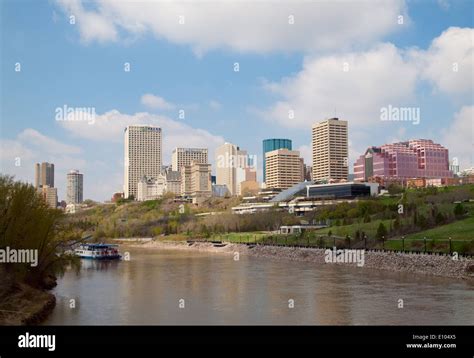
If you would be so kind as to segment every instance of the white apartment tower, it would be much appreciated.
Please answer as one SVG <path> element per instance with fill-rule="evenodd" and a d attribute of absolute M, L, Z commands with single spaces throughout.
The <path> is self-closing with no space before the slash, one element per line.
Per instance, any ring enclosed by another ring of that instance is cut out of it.
<path fill-rule="evenodd" d="M 317 181 L 344 180 L 348 180 L 348 123 L 337 118 L 332 118 L 318 123 L 312 126 L 312 162 L 313 180 Z"/>
<path fill-rule="evenodd" d="M 215 152 L 216 166 L 216 185 L 225 185 L 231 195 L 238 195 L 238 181 L 237 168 L 245 168 L 249 166 L 247 152 L 239 149 L 239 147 L 233 144 L 227 142 L 217 148 Z"/>
<path fill-rule="evenodd" d="M 175 148 L 172 153 L 172 171 L 181 171 L 182 166 L 190 166 L 192 161 L 202 164 L 208 164 L 208 148 Z"/>
<path fill-rule="evenodd" d="M 159 127 L 147 125 L 131 125 L 126 127 L 124 134 L 124 198 L 130 198 L 133 194 L 133 198 L 137 198 L 137 186 L 139 181 L 144 177 L 157 179 L 161 173 L 162 169 L 162 131 Z"/>
<path fill-rule="evenodd" d="M 67 204 L 78 204 L 83 202 L 83 174 L 76 170 L 71 170 L 67 175 L 67 198 L 66 200 Z"/>

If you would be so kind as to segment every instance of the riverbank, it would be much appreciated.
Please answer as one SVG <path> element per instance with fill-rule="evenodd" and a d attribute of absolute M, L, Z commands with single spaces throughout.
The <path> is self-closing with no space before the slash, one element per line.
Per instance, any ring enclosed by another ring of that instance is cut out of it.
<path fill-rule="evenodd" d="M 56 299 L 54 295 L 46 290 L 34 288 L 22 283 L 12 283 L 6 288 L 2 284 L 2 291 L 0 297 L 0 325 L 37 325 L 44 321 L 52 311 L 56 304 Z"/>
<path fill-rule="evenodd" d="M 340 265 L 348 265 L 358 269 L 369 269 L 386 270 L 394 272 L 404 272 L 417 274 L 474 280 L 474 260 L 465 258 L 454 260 L 449 256 L 439 255 L 417 254 L 394 252 L 364 251 L 364 267 L 357 267 L 357 263 L 330 263 Z M 184 241 L 150 241 L 145 243 L 135 242 L 130 242 L 125 246 L 134 247 L 181 250 L 190 250 L 215 253 L 232 254 L 238 253 L 244 255 L 268 258 L 301 261 L 317 264 L 325 264 L 326 250 L 324 249 L 293 247 L 235 244 L 229 243 L 222 246 L 204 242 L 189 243 Z"/>

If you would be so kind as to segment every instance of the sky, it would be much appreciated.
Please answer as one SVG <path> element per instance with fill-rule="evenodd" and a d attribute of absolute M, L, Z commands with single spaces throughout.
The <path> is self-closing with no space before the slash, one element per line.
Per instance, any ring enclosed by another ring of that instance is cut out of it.
<path fill-rule="evenodd" d="M 34 163 L 46 161 L 55 163 L 55 183 L 60 201 L 66 198 L 66 173 L 77 168 L 84 174 L 84 199 L 109 200 L 113 192 L 123 191 L 123 130 L 129 124 L 159 125 L 163 131 L 163 163 L 170 164 L 173 147 L 207 147 L 213 165 L 215 147 L 230 141 L 258 158 L 258 179 L 262 178 L 262 140 L 268 138 L 290 138 L 307 165 L 311 165 L 311 124 L 336 116 L 349 122 L 349 163 L 351 172 L 354 161 L 370 146 L 418 138 L 432 139 L 448 148 L 451 160 L 456 158 L 462 169 L 474 166 L 474 4 L 471 0 L 257 1 L 191 1 L 51 0 L 47 1 L 1 0 L 0 172 L 33 183 Z M 397 121 L 395 115 L 383 121 L 380 114 L 385 110 L 395 111 L 402 108 L 410 109 L 405 121 Z"/>

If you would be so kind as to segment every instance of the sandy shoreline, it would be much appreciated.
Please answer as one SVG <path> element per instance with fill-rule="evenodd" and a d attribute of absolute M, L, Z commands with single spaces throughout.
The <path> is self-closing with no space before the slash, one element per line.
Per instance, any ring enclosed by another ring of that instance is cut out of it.
<path fill-rule="evenodd" d="M 387 252 L 365 251 L 364 268 L 402 272 L 452 278 L 474 280 L 474 260 L 465 258 L 454 260 L 449 256 L 422 254 L 414 254 Z M 326 265 L 325 258 L 326 249 L 266 246 L 258 245 L 251 246 L 229 243 L 224 246 L 216 246 L 211 243 L 198 242 L 190 243 L 182 241 L 160 241 L 132 242 L 122 243 L 125 247 L 129 247 L 196 251 L 226 254 L 240 254 L 255 257 L 273 258 L 300 261 Z M 356 267 L 356 263 L 330 263 L 338 265 L 347 265 Z"/>

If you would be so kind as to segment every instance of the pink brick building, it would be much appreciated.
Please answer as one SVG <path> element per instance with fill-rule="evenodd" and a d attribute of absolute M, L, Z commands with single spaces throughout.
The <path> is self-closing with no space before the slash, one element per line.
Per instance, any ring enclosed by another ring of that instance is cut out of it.
<path fill-rule="evenodd" d="M 361 155 L 354 164 L 354 180 L 361 181 L 365 181 L 372 177 L 400 179 L 415 178 L 449 178 L 453 177 L 453 173 L 449 169 L 449 156 L 448 149 L 430 140 L 420 139 L 403 142 L 383 145 L 379 147 L 371 147 L 366 150 L 365 154 Z"/>

